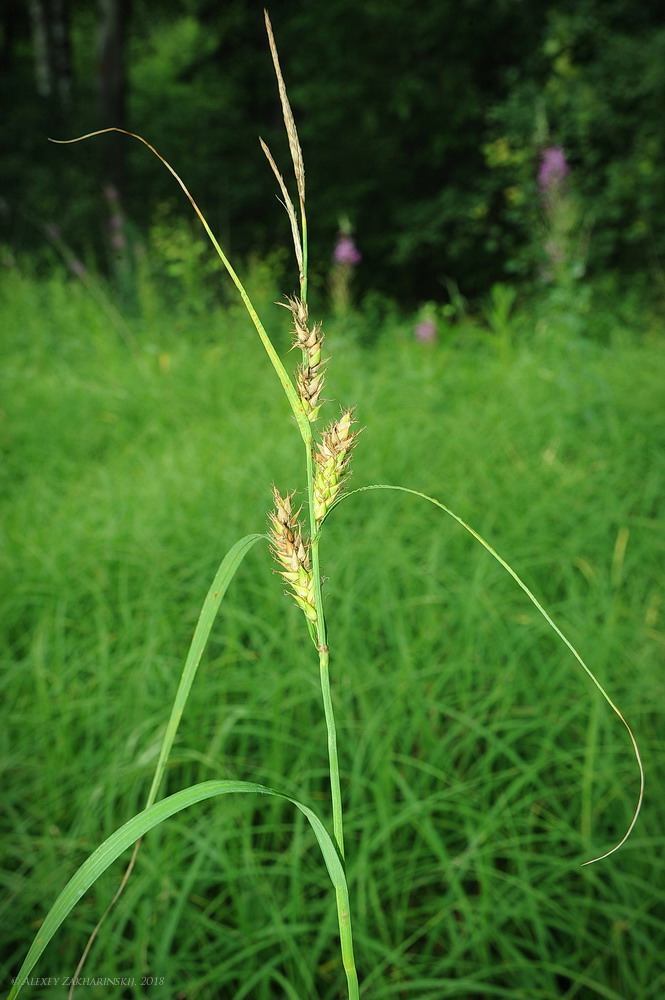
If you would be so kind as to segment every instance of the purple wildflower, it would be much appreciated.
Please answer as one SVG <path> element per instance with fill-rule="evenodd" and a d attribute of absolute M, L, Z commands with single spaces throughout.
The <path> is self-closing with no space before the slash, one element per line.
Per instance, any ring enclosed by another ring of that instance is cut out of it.
<path fill-rule="evenodd" d="M 414 329 L 414 337 L 418 342 L 431 344 L 437 339 L 438 331 L 437 326 L 434 320 L 430 319 L 425 319 L 417 323 Z"/>
<path fill-rule="evenodd" d="M 569 168 L 563 148 L 559 146 L 545 148 L 542 154 L 538 177 L 538 181 L 541 191 L 545 194 L 561 186 L 569 172 Z"/>
<path fill-rule="evenodd" d="M 357 248 L 353 239 L 350 235 L 340 235 L 337 240 L 333 254 L 333 258 L 335 262 L 352 266 L 356 266 L 362 259 L 362 255 Z"/>

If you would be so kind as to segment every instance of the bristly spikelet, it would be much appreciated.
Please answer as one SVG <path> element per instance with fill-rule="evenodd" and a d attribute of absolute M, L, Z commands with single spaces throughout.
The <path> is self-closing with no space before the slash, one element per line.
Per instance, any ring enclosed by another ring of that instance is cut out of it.
<path fill-rule="evenodd" d="M 313 486 L 314 514 L 317 526 L 321 524 L 331 506 L 340 492 L 348 474 L 348 467 L 351 451 L 354 446 L 359 433 L 350 431 L 353 420 L 353 410 L 346 410 L 342 416 L 325 431 L 314 452 L 315 466 L 314 482 Z"/>
<path fill-rule="evenodd" d="M 294 327 L 294 346 L 298 346 L 303 351 L 303 363 L 298 366 L 296 374 L 296 388 L 306 414 L 310 422 L 314 422 L 317 418 L 321 403 L 319 402 L 324 380 L 325 361 L 322 357 L 322 349 L 324 337 L 321 323 L 317 322 L 310 328 L 308 324 L 308 305 L 296 297 L 288 297 L 288 307 L 291 311 Z"/>
<path fill-rule="evenodd" d="M 273 488 L 274 511 L 269 512 L 272 546 L 271 550 L 276 560 L 282 568 L 279 572 L 289 585 L 294 599 L 304 612 L 307 620 L 315 626 L 317 621 L 312 572 L 309 553 L 309 543 L 303 540 L 301 527 L 298 521 L 300 510 L 292 512 L 292 493 L 283 498 L 274 486 Z"/>

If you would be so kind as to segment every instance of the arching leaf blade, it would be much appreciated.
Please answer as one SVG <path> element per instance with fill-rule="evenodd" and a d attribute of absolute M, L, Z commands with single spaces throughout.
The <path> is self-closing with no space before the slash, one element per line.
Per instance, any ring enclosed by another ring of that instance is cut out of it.
<path fill-rule="evenodd" d="M 622 838 L 608 851 L 583 863 L 584 866 L 606 859 L 620 849 L 627 840 L 634 828 L 641 810 L 644 795 L 645 779 L 643 763 L 637 742 L 632 729 L 623 714 L 572 643 L 556 624 L 530 589 L 502 556 L 477 532 L 458 515 L 440 501 L 422 492 L 409 487 L 387 484 L 372 484 L 342 494 L 335 502 L 330 509 L 352 496 L 364 492 L 376 490 L 390 490 L 406 493 L 423 499 L 437 507 L 453 519 L 477 541 L 502 567 L 514 580 L 547 623 L 572 654 L 612 710 L 620 720 L 628 733 L 639 772 L 639 789 L 637 801 L 632 818 Z"/>
<path fill-rule="evenodd" d="M 268 540 L 266 535 L 255 533 L 245 536 L 237 541 L 224 556 L 203 603 L 182 673 L 160 750 L 159 759 L 145 806 L 149 806 L 155 801 L 163 776 L 166 765 L 189 694 L 215 619 L 222 601 L 239 565 L 253 546 L 260 540 Z"/>
<path fill-rule="evenodd" d="M 332 840 L 323 824 L 313 811 L 297 800 L 272 788 L 252 782 L 229 780 L 213 780 L 194 785 L 173 794 L 152 805 L 130 819 L 97 848 L 70 879 L 47 914 L 19 971 L 8 998 L 14 1000 L 43 952 L 75 905 L 103 872 L 129 847 L 149 831 L 175 814 L 200 802 L 225 794 L 256 794 L 276 797 L 290 802 L 306 816 L 317 840 L 329 875 L 336 893 L 342 900 L 345 912 L 349 912 L 347 883 L 342 863 Z"/>

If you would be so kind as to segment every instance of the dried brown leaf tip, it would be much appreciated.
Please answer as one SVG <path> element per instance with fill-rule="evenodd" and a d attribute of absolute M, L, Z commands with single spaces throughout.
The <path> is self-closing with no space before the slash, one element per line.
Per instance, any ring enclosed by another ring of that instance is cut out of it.
<path fill-rule="evenodd" d="M 308 309 L 306 304 L 296 297 L 289 297 L 287 307 L 292 313 L 294 332 L 294 346 L 298 346 L 303 351 L 303 362 L 298 366 L 296 374 L 296 388 L 306 414 L 310 422 L 314 422 L 317 418 L 321 403 L 320 397 L 324 381 L 325 360 L 321 357 L 324 337 L 320 321 L 309 327 Z"/>
<path fill-rule="evenodd" d="M 331 506 L 339 494 L 348 475 L 348 467 L 351 451 L 360 432 L 351 430 L 353 419 L 353 410 L 346 410 L 342 416 L 325 431 L 314 453 L 315 464 L 314 485 L 314 514 L 317 525 L 321 524 Z"/>
<path fill-rule="evenodd" d="M 288 98 L 286 88 L 281 70 L 275 41 L 268 12 L 264 10 L 265 23 L 274 67 L 277 80 L 284 121 L 288 139 L 301 207 L 305 202 L 305 179 L 303 158 L 294 118 Z"/>
<path fill-rule="evenodd" d="M 294 512 L 292 508 L 292 494 L 282 497 L 277 489 L 273 487 L 274 511 L 269 512 L 273 556 L 281 567 L 279 572 L 289 585 L 292 594 L 297 604 L 302 608 L 308 621 L 315 625 L 317 620 L 312 572 L 309 554 L 309 543 L 303 540 L 301 526 L 298 521 L 300 510 Z"/>
<path fill-rule="evenodd" d="M 282 176 L 278 169 L 273 157 L 268 147 L 263 139 L 259 138 L 260 144 L 277 180 L 283 199 L 282 203 L 286 211 L 290 222 L 295 253 L 301 280 L 304 278 L 304 267 L 302 245 L 298 227 L 298 222 L 295 210 Z"/>

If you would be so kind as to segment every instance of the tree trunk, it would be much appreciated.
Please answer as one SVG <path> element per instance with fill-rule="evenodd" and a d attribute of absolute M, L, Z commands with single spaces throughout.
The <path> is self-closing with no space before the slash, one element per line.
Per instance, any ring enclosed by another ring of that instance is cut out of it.
<path fill-rule="evenodd" d="M 73 91 L 69 23 L 69 13 L 67 0 L 29 0 L 29 7 L 32 24 L 35 67 L 35 76 L 37 92 L 43 97 L 51 101 L 57 114 L 63 115 L 70 110 Z"/>

